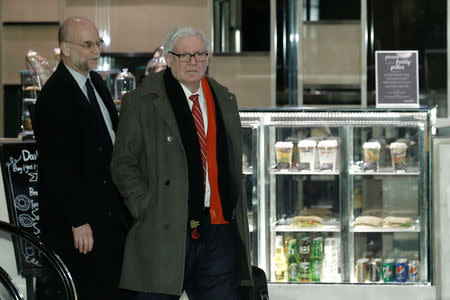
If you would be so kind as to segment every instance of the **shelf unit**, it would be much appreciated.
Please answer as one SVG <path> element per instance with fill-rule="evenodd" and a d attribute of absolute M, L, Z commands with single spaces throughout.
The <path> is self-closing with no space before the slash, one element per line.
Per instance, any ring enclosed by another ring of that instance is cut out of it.
<path fill-rule="evenodd" d="M 307 109 L 276 109 L 244 110 L 240 113 L 244 130 L 252 128 L 244 138 L 244 145 L 251 135 L 253 161 L 246 166 L 244 174 L 252 177 L 253 216 L 257 215 L 258 240 L 257 247 L 258 265 L 265 270 L 270 284 L 275 283 L 274 276 L 275 236 L 279 235 L 300 240 L 301 236 L 330 237 L 339 240 L 339 275 L 332 280 L 325 280 L 320 283 L 360 284 L 355 269 L 358 259 L 365 257 L 420 259 L 420 280 L 416 282 L 385 282 L 383 286 L 394 285 L 417 286 L 431 284 L 432 265 L 428 245 L 432 243 L 430 215 L 431 208 L 430 153 L 431 137 L 429 133 L 434 121 L 435 109 Z M 335 171 L 320 171 L 317 165 L 314 171 L 300 171 L 294 168 L 279 170 L 276 166 L 275 143 L 279 141 L 297 141 L 312 137 L 318 139 L 336 139 L 339 143 Z M 355 218 L 375 210 L 385 216 L 412 216 L 413 222 L 409 228 L 394 228 L 384 225 L 377 228 L 355 226 Z M 320 227 L 297 227 L 291 225 L 293 217 L 301 214 L 307 209 L 324 209 L 331 212 Z M 381 167 L 376 171 L 365 171 L 362 167 L 364 158 L 362 144 L 377 138 L 382 145 L 379 161 Z M 409 142 L 407 153 L 407 168 L 405 172 L 394 172 L 391 163 L 388 145 L 397 140 Z M 367 280 L 364 284 L 381 284 L 381 281 L 371 282 Z"/>

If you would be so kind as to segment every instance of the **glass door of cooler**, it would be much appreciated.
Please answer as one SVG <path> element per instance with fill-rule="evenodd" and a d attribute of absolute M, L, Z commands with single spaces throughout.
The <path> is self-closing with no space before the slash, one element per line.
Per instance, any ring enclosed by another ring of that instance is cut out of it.
<path fill-rule="evenodd" d="M 347 128 L 349 136 L 354 138 L 348 140 L 349 183 L 347 187 L 350 198 L 349 208 L 350 222 L 348 261 L 350 265 L 350 281 L 355 282 L 420 284 L 429 282 L 428 271 L 428 225 L 429 199 L 428 148 L 430 141 L 428 134 L 429 123 L 427 111 L 417 112 L 391 112 L 383 112 L 361 113 L 354 116 L 359 120 Z"/>
<path fill-rule="evenodd" d="M 242 159 L 244 182 L 246 191 L 248 220 L 250 234 L 251 264 L 257 266 L 262 264 L 261 259 L 265 259 L 265 254 L 263 258 L 260 256 L 262 240 L 260 236 L 265 231 L 260 229 L 265 227 L 260 225 L 263 220 L 259 217 L 261 208 L 261 190 L 259 178 L 260 162 L 260 144 L 261 116 L 257 114 L 241 112 L 240 115 L 241 119 L 243 140 L 242 141 L 242 149 L 243 155 Z"/>
<path fill-rule="evenodd" d="M 272 282 L 315 282 L 330 283 L 343 282 L 343 264 L 341 247 L 342 193 L 341 187 L 342 153 L 341 149 L 343 130 L 331 123 L 319 119 L 311 113 L 285 113 L 273 113 L 265 119 L 264 128 L 268 146 L 266 158 L 266 175 L 268 186 L 270 237 L 270 252 L 271 262 L 269 268 L 268 279 Z"/>

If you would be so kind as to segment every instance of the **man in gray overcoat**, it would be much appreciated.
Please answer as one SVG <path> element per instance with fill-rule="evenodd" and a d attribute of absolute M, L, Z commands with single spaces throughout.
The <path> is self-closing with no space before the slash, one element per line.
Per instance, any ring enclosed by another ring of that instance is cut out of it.
<path fill-rule="evenodd" d="M 240 285 L 251 285 L 248 220 L 242 172 L 241 127 L 236 98 L 228 89 L 205 75 L 210 57 L 210 48 L 208 40 L 202 32 L 192 27 L 179 27 L 169 32 L 164 42 L 164 56 L 168 66 L 165 71 L 148 76 L 137 89 L 125 95 L 122 100 L 121 115 L 111 166 L 113 179 L 133 217 L 134 223 L 127 237 L 120 287 L 138 292 L 138 299 L 178 299 L 184 289 L 191 300 L 240 299 L 238 289 Z"/>

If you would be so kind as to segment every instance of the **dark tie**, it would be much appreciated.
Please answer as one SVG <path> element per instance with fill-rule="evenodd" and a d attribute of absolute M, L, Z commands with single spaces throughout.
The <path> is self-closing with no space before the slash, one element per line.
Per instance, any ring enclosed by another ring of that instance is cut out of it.
<path fill-rule="evenodd" d="M 88 98 L 91 107 L 96 117 L 97 122 L 99 127 L 100 128 L 105 131 L 107 140 L 111 143 L 112 143 L 110 135 L 108 130 L 102 113 L 96 97 L 95 92 L 89 78 L 87 78 L 86 83 Z"/>

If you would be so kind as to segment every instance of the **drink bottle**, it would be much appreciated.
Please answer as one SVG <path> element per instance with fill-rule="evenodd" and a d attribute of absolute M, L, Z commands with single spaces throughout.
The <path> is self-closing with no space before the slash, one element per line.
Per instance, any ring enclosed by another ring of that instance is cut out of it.
<path fill-rule="evenodd" d="M 298 281 L 299 273 L 298 275 L 299 259 L 297 244 L 297 240 L 292 238 L 289 242 L 288 268 L 288 272 L 287 277 L 288 281 Z"/>
<path fill-rule="evenodd" d="M 308 282 L 311 280 L 310 275 L 310 239 L 307 237 L 303 237 L 301 241 L 300 248 L 299 252 L 300 250 L 299 275 L 299 280 L 303 282 Z"/>
<path fill-rule="evenodd" d="M 321 249 L 321 242 L 319 239 L 315 238 L 313 241 L 313 245 L 312 252 L 310 259 L 311 280 L 312 281 L 320 281 L 321 279 L 322 268 Z"/>
<path fill-rule="evenodd" d="M 276 243 L 275 264 L 275 281 L 280 282 L 284 282 L 286 279 L 287 266 L 286 257 L 284 253 L 283 240 L 283 236 L 277 234 L 276 239 Z"/>

